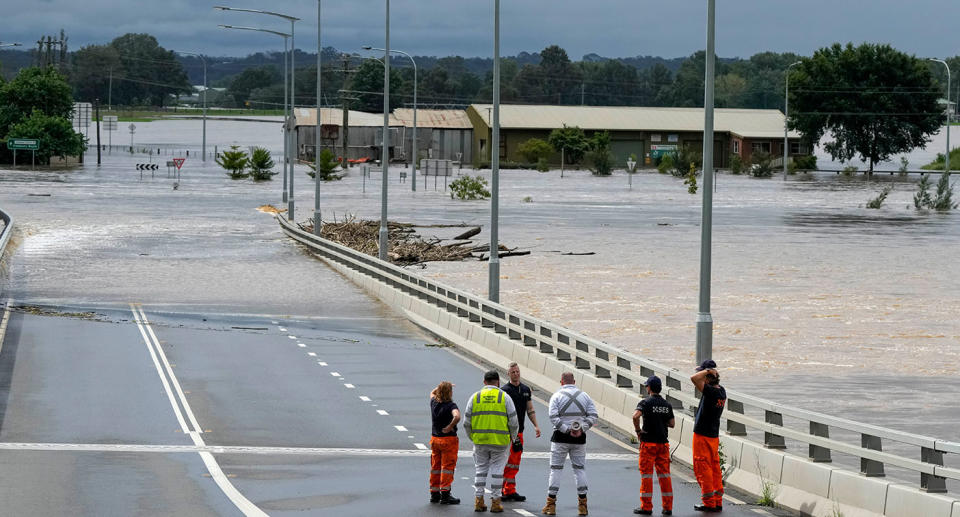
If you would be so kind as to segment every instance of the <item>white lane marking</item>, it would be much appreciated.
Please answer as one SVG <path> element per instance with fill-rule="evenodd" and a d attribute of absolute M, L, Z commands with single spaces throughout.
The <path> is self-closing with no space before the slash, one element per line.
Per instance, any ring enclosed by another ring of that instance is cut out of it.
<path fill-rule="evenodd" d="M 420 443 L 414 443 L 413 445 L 419 450 L 427 450 L 427 448 L 424 444 Z"/>
<path fill-rule="evenodd" d="M 359 396 L 360 401 L 369 402 L 372 400 L 369 397 L 365 396 Z"/>
<path fill-rule="evenodd" d="M 316 353 L 312 352 L 308 352 L 307 355 L 312 357 L 316 357 L 317 355 Z"/>
<path fill-rule="evenodd" d="M 0 322 L 0 351 L 2 351 L 3 342 L 5 337 L 6 332 L 10 315 L 10 309 L 13 303 L 13 299 L 9 298 L 5 305 L 3 318 Z"/>
<path fill-rule="evenodd" d="M 145 343 L 148 347 L 149 352 L 168 398 L 183 433 L 188 433 L 189 429 L 177 404 L 172 391 L 166 378 L 163 374 L 162 368 L 148 336 L 137 312 L 133 304 L 130 305 L 136 324 Z"/>
<path fill-rule="evenodd" d="M 278 327 L 278 330 L 281 332 L 287 332 L 287 329 L 283 327 Z M 276 322 L 272 322 L 275 323 L 276 325 Z"/>
<path fill-rule="evenodd" d="M 325 367 L 329 365 L 327 363 L 322 361 L 318 361 L 318 365 Z"/>
<path fill-rule="evenodd" d="M 379 410 L 376 410 L 378 414 L 385 416 L 389 415 L 390 414 L 386 411 L 381 409 L 377 409 Z"/>
<path fill-rule="evenodd" d="M 297 343 L 297 346 L 303 348 L 304 348 L 307 346 L 303 343 Z"/>
<path fill-rule="evenodd" d="M 356 387 L 352 384 L 348 383 L 344 383 L 344 386 L 349 389 L 353 389 Z"/>
<path fill-rule="evenodd" d="M 272 324 L 276 325 L 280 322 L 276 321 L 271 321 Z"/>
<path fill-rule="evenodd" d="M 534 514 L 526 510 L 522 509 L 514 509 L 515 512 L 526 517 L 534 517 Z"/>
<path fill-rule="evenodd" d="M 215 454 L 243 454 L 327 456 L 346 455 L 381 456 L 398 455 L 422 456 L 430 455 L 419 450 L 409 449 L 318 448 L 303 447 L 237 446 L 202 445 L 108 444 L 45 443 L 0 442 L 0 450 L 99 452 L 108 452 L 129 453 L 133 452 L 154 453 L 193 453 L 208 452 Z M 600 453 L 588 456 L 590 461 L 616 461 L 637 463 L 636 454 Z M 540 452 L 524 451 L 524 458 L 539 459 L 550 459 L 551 452 L 547 451 Z M 460 450 L 458 454 L 464 457 L 472 455 L 473 450 Z"/>
<path fill-rule="evenodd" d="M 341 374 L 338 372 L 330 372 L 331 375 L 337 377 L 341 377 Z"/>
<path fill-rule="evenodd" d="M 745 502 L 739 499 L 732 496 L 726 495 L 724 495 L 723 498 L 728 500 L 732 503 L 741 505 L 746 504 Z"/>
<path fill-rule="evenodd" d="M 292 335 L 288 335 L 289 340 L 290 339 L 295 340 L 297 339 L 297 337 Z"/>
<path fill-rule="evenodd" d="M 131 309 L 135 317 L 142 336 L 151 350 L 151 354 L 174 408 L 182 428 L 187 433 L 187 428 L 179 409 L 172 399 L 169 386 L 157 362 L 157 356 L 161 359 L 183 407 L 195 430 L 189 434 L 196 447 L 207 447 L 201 436 L 202 428 L 197 421 L 165 354 L 142 308 L 131 304 Z M 220 489 L 245 516 L 267 517 L 266 513 L 261 510 L 238 491 L 224 473 L 212 454 L 206 451 L 198 452 L 208 471 Z M 148 333 L 151 339 L 146 339 Z M 143 332 L 145 326 L 147 333 Z M 153 354 L 155 348 L 157 354 Z"/>
<path fill-rule="evenodd" d="M 394 426 L 397 431 L 404 432 L 408 432 L 408 429 L 401 425 L 396 425 Z"/>
<path fill-rule="evenodd" d="M 759 514 L 773 517 L 773 514 L 763 509 L 755 508 L 751 510 Z"/>

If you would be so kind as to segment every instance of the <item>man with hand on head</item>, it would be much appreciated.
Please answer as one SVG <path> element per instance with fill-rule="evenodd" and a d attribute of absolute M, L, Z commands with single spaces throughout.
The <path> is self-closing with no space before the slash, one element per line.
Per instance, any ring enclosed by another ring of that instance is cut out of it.
<path fill-rule="evenodd" d="M 720 420 L 726 401 L 725 389 L 719 384 L 720 378 L 715 361 L 706 358 L 700 365 L 691 379 L 696 388 L 702 395 L 696 414 L 692 440 L 694 473 L 702 492 L 702 503 L 694 506 L 695 511 L 714 513 L 722 511 L 723 481 L 719 458 L 719 436 Z"/>
<path fill-rule="evenodd" d="M 516 492 L 516 476 L 519 470 L 523 450 L 525 414 L 529 417 L 534 426 L 536 438 L 541 437 L 541 431 L 538 425 L 532 400 L 532 394 L 531 389 L 520 381 L 520 370 L 517 362 L 512 362 L 508 368 L 509 382 L 503 385 L 501 389 L 509 395 L 518 411 L 519 431 L 512 444 L 511 449 L 504 473 L 503 501 L 525 501 L 526 497 Z"/>
<path fill-rule="evenodd" d="M 518 422 L 516 409 L 510 397 L 499 388 L 499 374 L 494 370 L 484 373 L 484 387 L 471 396 L 464 414 L 464 428 L 474 445 L 475 477 L 475 512 L 482 512 L 488 510 L 483 498 L 489 473 L 491 480 L 491 513 L 503 513 L 501 499 L 503 484 L 503 474 L 509 452 L 509 447 L 518 431 Z"/>
<path fill-rule="evenodd" d="M 551 452 L 547 502 L 541 512 L 546 515 L 556 515 L 556 498 L 559 488 L 559 476 L 569 455 L 577 485 L 578 501 L 578 516 L 588 515 L 587 500 L 587 479 L 585 471 L 585 454 L 586 432 L 598 422 L 598 414 L 593 401 L 588 395 L 576 387 L 574 373 L 564 372 L 560 378 L 561 388 L 552 395 L 549 404 L 549 416 L 554 429 L 551 439 Z"/>
<path fill-rule="evenodd" d="M 641 473 L 641 507 L 635 509 L 632 513 L 642 515 L 652 515 L 653 503 L 653 473 L 656 468 L 662 499 L 662 515 L 672 515 L 673 494 L 670 473 L 670 451 L 668 439 L 668 429 L 676 426 L 672 405 L 661 396 L 662 384 L 660 377 L 652 376 L 644 383 L 648 396 L 639 403 L 633 417 L 633 422 L 640 442 L 639 453 L 639 469 Z"/>

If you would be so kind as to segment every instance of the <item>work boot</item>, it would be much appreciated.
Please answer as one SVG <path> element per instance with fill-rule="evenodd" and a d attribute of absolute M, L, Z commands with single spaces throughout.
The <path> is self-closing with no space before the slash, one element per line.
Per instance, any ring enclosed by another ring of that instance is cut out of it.
<path fill-rule="evenodd" d="M 503 507 L 501 503 L 501 499 L 491 499 L 490 513 L 501 513 L 504 511 Z"/>
<path fill-rule="evenodd" d="M 584 516 L 588 515 L 587 500 L 586 494 L 578 497 L 578 516 Z"/>
<path fill-rule="evenodd" d="M 718 507 L 709 506 L 701 504 L 694 505 L 694 510 L 697 511 L 707 513 L 718 513 L 722 511 L 722 507 L 718 508 Z"/>
<path fill-rule="evenodd" d="M 642 515 L 652 515 L 654 511 L 650 510 L 646 510 L 638 507 L 633 510 L 633 514 Z"/>
<path fill-rule="evenodd" d="M 556 515 L 556 496 L 548 496 L 545 506 L 542 509 L 542 514 L 547 515 Z"/>
<path fill-rule="evenodd" d="M 475 501 L 475 512 L 483 512 L 487 511 L 487 507 L 485 504 L 483 496 L 476 496 Z"/>
<path fill-rule="evenodd" d="M 440 492 L 434 491 L 430 493 L 430 503 L 436 503 L 440 502 L 441 498 Z"/>
<path fill-rule="evenodd" d="M 440 497 L 439 501 L 441 505 L 456 505 L 460 504 L 460 499 L 452 496 L 449 491 L 440 491 Z"/>
<path fill-rule="evenodd" d="M 514 492 L 510 494 L 504 494 L 502 498 L 503 501 L 509 501 L 522 502 L 526 500 L 526 497 Z"/>

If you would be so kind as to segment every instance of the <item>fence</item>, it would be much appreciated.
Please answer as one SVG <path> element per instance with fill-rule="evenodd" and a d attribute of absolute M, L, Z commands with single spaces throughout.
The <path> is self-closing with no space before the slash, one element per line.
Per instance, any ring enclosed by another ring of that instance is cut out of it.
<path fill-rule="evenodd" d="M 772 401 L 730 390 L 725 415 L 727 453 L 737 457 L 735 468 L 803 492 L 799 500 L 811 494 L 849 509 L 865 508 L 877 515 L 938 515 L 960 517 L 960 500 L 930 494 L 947 492 L 946 480 L 960 480 L 960 470 L 943 465 L 947 454 L 960 454 L 960 443 L 911 434 L 783 405 Z M 629 420 L 647 377 L 656 374 L 664 380 L 663 395 L 676 407 L 694 407 L 699 401 L 688 374 L 626 352 L 566 328 L 527 315 L 469 293 L 417 275 L 386 262 L 299 230 L 295 224 L 277 217 L 285 233 L 332 262 L 375 280 L 378 285 L 399 291 L 395 294 L 378 292 L 387 301 L 402 297 L 398 303 L 409 312 L 417 300 L 435 308 L 437 328 L 458 328 L 462 337 L 467 326 L 478 326 L 487 332 L 466 331 L 472 340 L 507 357 L 518 357 L 514 350 L 521 344 L 528 367 L 538 368 L 549 378 L 565 369 L 579 371 L 583 389 L 598 399 L 602 418 L 632 435 L 632 424 Z M 869 480 L 885 476 L 885 466 L 901 468 L 913 474 L 915 487 Z M 833 461 L 833 453 L 849 455 L 859 459 L 859 472 L 816 466 Z M 789 439 L 806 445 L 805 458 L 778 452 L 787 447 Z M 841 430 L 860 438 L 857 444 L 830 435 Z M 677 440 L 683 442 L 691 427 L 678 425 Z M 814 514 L 808 505 L 797 503 L 801 511 Z M 894 444 L 906 452 L 883 451 Z"/>

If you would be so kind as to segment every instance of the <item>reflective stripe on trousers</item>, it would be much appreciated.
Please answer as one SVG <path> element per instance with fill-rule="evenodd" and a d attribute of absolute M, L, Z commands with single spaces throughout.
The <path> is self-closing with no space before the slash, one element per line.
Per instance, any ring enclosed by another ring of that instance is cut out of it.
<path fill-rule="evenodd" d="M 548 482 L 548 495 L 552 496 L 556 496 L 559 489 L 559 479 L 563 469 L 567 456 L 569 456 L 574 475 L 576 482 L 577 493 L 580 495 L 586 495 L 588 489 L 585 468 L 585 461 L 586 455 L 585 448 L 585 444 L 569 444 L 565 443 L 551 442 L 551 447 L 550 470 Z"/>
<path fill-rule="evenodd" d="M 459 442 L 458 437 L 454 436 L 448 437 L 431 437 L 430 443 L 431 451 L 430 492 L 449 491 L 454 480 L 454 474 L 458 458 L 459 446 Z"/>
<path fill-rule="evenodd" d="M 474 444 L 475 476 L 475 496 L 484 497 L 484 488 L 490 488 L 492 499 L 500 499 L 502 495 L 503 481 L 503 473 L 508 457 L 509 446 Z M 487 481 L 488 475 L 490 479 L 489 486 Z"/>
<path fill-rule="evenodd" d="M 520 466 L 522 451 L 514 452 L 511 446 L 509 449 L 509 455 L 506 466 L 503 473 L 504 475 L 504 480 L 503 495 L 510 495 L 516 493 L 516 483 L 515 479 Z M 520 441 L 523 445 L 523 433 L 519 433 L 518 437 Z"/>
<path fill-rule="evenodd" d="M 662 510 L 672 510 L 673 501 L 672 486 L 672 480 L 670 474 L 670 449 L 668 443 L 641 443 L 639 450 L 639 469 L 641 473 L 641 510 L 653 510 L 653 479 L 654 469 L 656 470 L 662 499 Z"/>
<path fill-rule="evenodd" d="M 719 461 L 719 439 L 707 437 L 694 433 L 692 444 L 694 473 L 701 489 L 703 504 L 707 506 L 722 506 L 723 486 L 722 472 Z"/>

